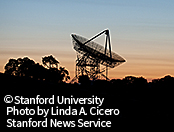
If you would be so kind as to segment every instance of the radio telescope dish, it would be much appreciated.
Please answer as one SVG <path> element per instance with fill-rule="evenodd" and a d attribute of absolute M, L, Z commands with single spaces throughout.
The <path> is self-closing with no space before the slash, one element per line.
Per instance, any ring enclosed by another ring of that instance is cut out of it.
<path fill-rule="evenodd" d="M 77 76 L 84 75 L 88 75 L 91 79 L 95 80 L 94 79 L 100 78 L 101 75 L 107 79 L 109 78 L 107 76 L 108 72 L 108 67 L 111 68 L 113 68 L 125 62 L 125 59 L 124 59 L 119 55 L 114 52 L 111 51 L 111 46 L 110 41 L 109 30 L 105 30 L 90 39 L 86 39 L 86 38 L 79 35 L 73 34 L 72 35 L 71 33 L 73 46 L 77 53 L 76 66 L 76 75 L 74 79 L 71 81 L 73 81 L 79 77 Z M 105 47 L 102 46 L 93 41 L 92 40 L 103 34 L 104 33 L 106 34 L 106 38 Z M 109 42 L 109 51 L 107 48 L 107 42 Z M 101 66 L 105 66 L 105 68 L 102 68 L 101 70 Z M 103 72 L 106 72 L 106 75 L 103 74 Z"/>

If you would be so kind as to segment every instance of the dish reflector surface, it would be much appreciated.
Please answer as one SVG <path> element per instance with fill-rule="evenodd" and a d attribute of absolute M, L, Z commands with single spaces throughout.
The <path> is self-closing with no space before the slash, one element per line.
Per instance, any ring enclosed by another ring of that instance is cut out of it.
<path fill-rule="evenodd" d="M 95 43 L 97 42 L 91 41 L 89 42 L 84 45 L 85 42 L 89 40 L 87 39 L 86 38 L 75 34 L 71 34 L 72 36 L 72 40 L 74 48 L 78 53 L 85 55 L 87 55 L 98 61 L 101 64 L 107 66 L 111 68 L 115 68 L 114 67 L 119 65 L 124 62 L 125 62 L 125 59 L 124 59 L 119 55 L 114 52 L 111 52 L 112 56 L 112 58 L 110 57 L 110 53 L 108 49 L 106 51 L 106 55 L 105 52 L 105 48 L 99 44 Z"/>

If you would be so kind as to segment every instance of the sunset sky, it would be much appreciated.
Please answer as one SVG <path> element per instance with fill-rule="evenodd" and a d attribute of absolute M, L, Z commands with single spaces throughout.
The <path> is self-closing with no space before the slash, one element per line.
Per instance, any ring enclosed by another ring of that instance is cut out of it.
<path fill-rule="evenodd" d="M 57 58 L 61 66 L 64 66 L 70 71 L 71 80 L 74 76 L 76 53 L 72 46 L 71 33 L 75 33 L 90 38 L 96 34 L 107 28 L 110 30 L 112 50 L 125 58 L 127 62 L 109 71 L 109 78 L 123 78 L 130 75 L 135 76 L 142 76 L 149 80 L 162 77 L 169 74 L 174 77 L 174 0 L 0 0 L 0 72 L 4 72 L 4 65 L 8 62 L 9 58 L 18 58 L 27 56 L 39 63 L 41 63 L 41 58 L 51 54 Z M 104 35 L 94 41 L 104 45 L 105 35 Z"/>

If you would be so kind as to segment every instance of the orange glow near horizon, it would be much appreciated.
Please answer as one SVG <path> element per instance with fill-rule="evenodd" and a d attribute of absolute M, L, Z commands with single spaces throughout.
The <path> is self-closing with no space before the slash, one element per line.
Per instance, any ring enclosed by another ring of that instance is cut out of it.
<path fill-rule="evenodd" d="M 167 46 L 162 46 L 162 44 L 158 46 L 157 47 L 153 45 L 153 42 L 150 42 L 145 45 L 144 42 L 134 41 L 130 40 L 124 41 L 126 40 L 120 40 L 114 39 L 114 35 L 112 40 L 113 44 L 112 47 L 113 51 L 117 51 L 122 57 L 126 59 L 126 62 L 117 67 L 113 68 L 114 69 L 109 69 L 109 78 L 112 79 L 121 79 L 125 77 L 126 76 L 135 76 L 139 77 L 142 76 L 148 80 L 149 81 L 168 75 L 174 76 L 174 69 L 173 46 L 170 42 L 167 48 Z M 10 58 L 14 58 L 16 59 L 20 57 L 22 58 L 26 56 L 38 63 L 41 64 L 41 61 L 42 57 L 52 54 L 60 63 L 60 66 L 64 66 L 69 71 L 71 79 L 75 76 L 75 66 L 76 54 L 72 47 L 71 39 L 70 38 L 66 40 L 55 41 L 51 46 L 50 46 L 46 44 L 42 45 L 44 43 L 48 43 L 43 41 L 42 41 L 38 43 L 38 41 L 33 41 L 31 42 L 27 40 L 26 42 L 31 43 L 27 45 L 23 45 L 18 42 L 14 41 L 4 41 L 4 45 L 1 45 L 0 54 L 1 58 L 0 59 L 0 71 L 4 73 L 4 67 Z M 142 44 L 142 46 L 138 48 L 136 44 L 135 47 L 133 42 Z M 19 46 L 14 47 L 12 46 L 7 46 L 11 44 L 13 45 L 17 45 L 17 42 Z M 115 41 L 116 45 L 113 45 Z M 37 45 L 33 44 L 37 43 Z"/>
<path fill-rule="evenodd" d="M 149 59 L 146 59 L 144 58 L 141 60 L 136 59 L 128 58 L 125 63 L 124 63 L 117 67 L 112 69 L 111 67 L 109 70 L 109 78 L 112 79 L 122 79 L 127 76 L 132 76 L 141 77 L 141 76 L 145 78 L 149 82 L 153 80 L 154 79 L 156 79 L 164 77 L 165 75 L 169 75 L 173 76 L 174 74 L 174 69 L 173 71 L 174 63 L 170 62 L 164 63 L 162 63 L 166 61 L 164 60 L 153 60 L 153 58 L 150 62 Z M 60 62 L 60 66 L 62 66 L 66 68 L 69 72 L 72 80 L 75 75 L 75 63 L 76 55 L 74 54 L 70 55 L 72 54 L 66 56 L 64 55 L 58 58 L 61 54 L 56 54 L 58 55 L 53 54 Z M 19 57 L 9 57 L 3 56 L 3 59 L 1 59 L 0 64 L 0 72 L 4 73 L 4 67 L 5 65 L 8 61 L 8 59 L 13 58 L 17 59 Z M 36 60 L 34 61 L 41 64 L 41 58 L 45 55 L 41 55 L 33 56 L 31 54 L 31 58 L 30 56 L 27 56 L 31 59 Z M 25 56 L 18 56 L 23 58 Z M 40 58 L 38 58 L 39 56 Z"/>
<path fill-rule="evenodd" d="M 75 66 L 76 54 L 73 48 L 71 36 L 71 33 L 75 33 L 83 36 L 87 38 L 90 38 L 105 29 L 109 29 L 111 39 L 112 51 L 117 53 L 127 60 L 126 62 L 115 68 L 109 70 L 109 78 L 123 79 L 126 76 L 134 76 L 138 77 L 142 76 L 148 80 L 148 81 L 169 75 L 174 76 L 174 14 L 173 16 L 174 8 L 174 2 L 167 0 L 159 0 L 159 2 L 153 1 L 148 2 L 135 0 L 131 1 L 125 0 L 110 1 L 106 0 L 99 1 L 62 1 L 50 0 L 36 1 L 32 0 L 24 1 L 20 0 L 16 1 L 6 0 L 0 2 L 0 30 L 0 72 L 4 72 L 4 67 L 10 58 L 28 57 L 36 62 L 41 64 L 42 57 L 52 54 L 60 63 L 60 66 L 64 66 L 70 72 L 71 80 L 75 74 Z M 103 35 L 93 40 L 104 46 L 105 38 Z"/>
<path fill-rule="evenodd" d="M 174 56 L 173 50 L 174 48 L 171 42 L 168 45 L 168 47 L 161 44 L 157 46 L 153 45 L 153 42 L 150 41 L 149 43 L 145 44 L 145 42 L 128 40 L 120 40 L 114 39 L 114 35 L 112 40 L 113 44 L 112 46 L 113 52 L 116 51 L 124 58 L 126 59 L 126 62 L 117 67 L 113 68 L 114 69 L 109 69 L 109 79 L 121 79 L 127 76 L 134 76 L 138 77 L 142 76 L 149 81 L 168 75 L 174 76 L 174 59 L 173 54 Z M 5 45 L 1 45 L 0 54 L 1 58 L 0 59 L 0 71 L 4 73 L 4 67 L 10 58 L 14 58 L 16 59 L 20 57 L 22 58 L 26 56 L 38 63 L 41 64 L 42 57 L 52 54 L 60 63 L 60 66 L 64 66 L 69 71 L 71 79 L 75 76 L 75 66 L 76 54 L 72 47 L 71 39 L 69 38 L 65 40 L 56 41 L 50 46 L 46 44 L 47 42 L 42 41 L 38 43 L 38 41 L 34 41 L 30 42 L 27 39 L 25 43 L 30 43 L 26 45 L 21 44 L 17 41 L 3 41 Z M 140 42 L 141 46 L 133 45 Z M 19 46 L 12 46 L 17 44 Z M 116 45 L 113 45 L 115 41 Z M 37 43 L 37 45 L 34 44 Z"/>

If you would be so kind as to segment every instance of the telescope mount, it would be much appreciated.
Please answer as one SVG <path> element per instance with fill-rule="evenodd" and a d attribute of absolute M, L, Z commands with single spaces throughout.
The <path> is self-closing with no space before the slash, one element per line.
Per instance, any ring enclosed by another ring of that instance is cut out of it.
<path fill-rule="evenodd" d="M 109 65 L 102 65 L 101 61 L 108 61 L 106 60 L 100 60 L 102 59 L 98 57 L 98 54 L 95 58 L 93 53 L 93 56 L 92 57 L 90 52 L 80 52 L 82 51 L 80 48 L 80 50 L 75 53 L 77 53 L 77 57 L 75 63 L 76 63 L 75 72 L 75 76 L 72 80 L 71 82 L 73 82 L 81 76 L 87 75 L 88 76 L 90 80 L 94 80 L 103 78 L 107 80 L 109 80 L 108 75 L 108 69 Z M 85 43 L 80 43 L 84 46 L 81 46 L 82 50 L 85 46 L 86 45 L 93 40 L 103 34 L 105 34 L 106 37 L 105 40 L 104 55 L 106 55 L 112 58 L 111 47 L 110 39 L 109 30 L 104 30 L 90 39 L 84 42 Z M 73 39 L 73 44 L 76 43 L 78 43 L 78 41 Z M 95 45 L 96 44 L 92 45 L 95 46 Z M 107 49 L 108 46 L 108 50 Z M 109 52 L 107 51 L 109 50 Z"/>

